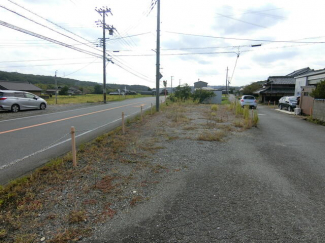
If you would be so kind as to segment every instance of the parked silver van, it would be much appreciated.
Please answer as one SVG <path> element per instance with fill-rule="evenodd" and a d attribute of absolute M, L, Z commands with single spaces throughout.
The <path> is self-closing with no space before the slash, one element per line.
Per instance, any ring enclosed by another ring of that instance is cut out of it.
<path fill-rule="evenodd" d="M 0 90 L 0 110 L 10 110 L 13 112 L 17 112 L 21 110 L 35 109 L 39 109 L 44 110 L 47 106 L 47 102 L 43 99 L 31 93 L 26 92 L 22 91 L 6 90 Z"/>

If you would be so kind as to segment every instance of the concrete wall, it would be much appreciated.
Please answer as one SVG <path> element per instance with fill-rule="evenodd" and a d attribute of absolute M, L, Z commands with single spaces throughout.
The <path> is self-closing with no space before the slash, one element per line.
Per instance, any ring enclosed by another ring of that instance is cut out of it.
<path fill-rule="evenodd" d="M 313 118 L 320 120 L 325 122 L 325 99 L 321 100 L 314 100 L 313 113 Z"/>
<path fill-rule="evenodd" d="M 314 99 L 314 98 L 310 96 L 310 94 L 315 87 L 313 86 L 304 86 L 306 87 L 302 87 L 300 102 L 300 105 L 299 105 L 303 114 L 307 115 L 311 115 L 311 109 L 313 109 Z"/>
<path fill-rule="evenodd" d="M 211 98 L 204 101 L 203 103 L 206 104 L 221 104 L 222 102 L 222 91 L 213 91 L 215 95 L 215 96 Z"/>

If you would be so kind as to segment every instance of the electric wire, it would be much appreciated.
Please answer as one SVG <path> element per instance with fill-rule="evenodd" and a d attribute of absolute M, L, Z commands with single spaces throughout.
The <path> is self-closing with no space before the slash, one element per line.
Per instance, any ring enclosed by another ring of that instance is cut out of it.
<path fill-rule="evenodd" d="M 76 34 L 69 30 L 57 24 L 50 20 L 43 17 L 20 5 L 11 0 L 6 0 L 17 6 L 21 8 L 38 17 L 58 27 L 59 28 L 64 30 L 88 42 L 90 41 L 81 36 Z"/>
<path fill-rule="evenodd" d="M 252 23 L 242 20 L 230 17 L 231 16 L 224 15 L 219 13 L 215 13 L 218 15 L 222 17 L 231 19 L 237 21 L 247 24 L 258 27 L 263 28 L 267 28 L 267 27 L 259 25 Z"/>
<path fill-rule="evenodd" d="M 76 47 L 67 44 L 53 39 L 36 33 L 19 27 L 0 20 L 0 25 L 29 35 L 45 40 L 62 46 L 69 48 L 82 53 L 90 55 L 95 57 L 102 58 L 102 56 L 96 53 L 95 53 Z"/>
<path fill-rule="evenodd" d="M 85 45 L 96 50 L 96 51 L 100 51 L 92 45 L 90 46 L 88 43 L 92 43 L 89 41 L 87 41 L 87 43 L 83 43 L 80 41 L 67 35 L 57 31 L 51 28 L 29 18 L 12 10 L 7 8 L 7 7 L 0 5 L 0 7 L 6 9 L 6 10 L 11 12 L 17 15 L 34 23 L 50 30 L 56 33 L 73 40 L 83 45 Z"/>
<path fill-rule="evenodd" d="M 96 62 L 96 59 L 94 60 L 81 68 L 75 71 L 63 76 L 62 78 L 64 78 L 78 72 L 83 69 Z"/>
<path fill-rule="evenodd" d="M 263 42 L 276 43 L 293 43 L 310 44 L 324 44 L 325 42 L 312 42 L 294 41 L 276 40 L 255 39 L 242 38 L 224 37 L 215 36 L 203 35 L 186 33 L 169 31 L 164 31 L 164 32 L 172 34 L 184 35 L 191 36 L 207 38 L 222 39 L 236 40 L 243 41 Z"/>

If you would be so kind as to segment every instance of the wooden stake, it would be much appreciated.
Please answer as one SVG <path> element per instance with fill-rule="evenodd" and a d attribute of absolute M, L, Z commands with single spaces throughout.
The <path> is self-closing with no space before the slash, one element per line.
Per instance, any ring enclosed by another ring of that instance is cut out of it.
<path fill-rule="evenodd" d="M 151 116 L 153 112 L 152 111 L 153 106 L 151 102 Z"/>
<path fill-rule="evenodd" d="M 122 133 L 125 134 L 125 123 L 124 112 L 122 112 Z"/>
<path fill-rule="evenodd" d="M 141 104 L 141 122 L 143 119 L 143 106 Z"/>
<path fill-rule="evenodd" d="M 76 167 L 77 165 L 76 149 L 75 134 L 75 129 L 73 125 L 71 128 L 71 134 L 72 148 L 72 152 L 73 166 Z"/>

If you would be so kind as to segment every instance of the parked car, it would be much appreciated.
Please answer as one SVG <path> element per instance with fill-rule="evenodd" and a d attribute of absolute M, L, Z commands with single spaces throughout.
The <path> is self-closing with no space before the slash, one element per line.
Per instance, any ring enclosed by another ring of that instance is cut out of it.
<path fill-rule="evenodd" d="M 285 96 L 281 98 L 280 98 L 278 106 L 281 111 L 284 107 L 285 108 L 289 111 L 294 111 L 295 107 L 296 109 L 297 102 L 297 98 L 294 96 Z"/>
<path fill-rule="evenodd" d="M 127 91 L 126 90 L 125 95 L 137 95 L 137 92 L 133 91 Z"/>
<path fill-rule="evenodd" d="M 257 107 L 257 102 L 256 98 L 252 95 L 243 95 L 240 100 L 240 103 L 242 107 L 247 106 L 249 106 L 249 108 L 253 108 L 256 109 Z"/>
<path fill-rule="evenodd" d="M 0 109 L 3 110 L 10 110 L 13 112 L 17 112 L 21 110 L 35 109 L 39 109 L 44 110 L 47 106 L 47 102 L 43 99 L 34 94 L 28 92 L 9 90 L 0 90 Z"/>

